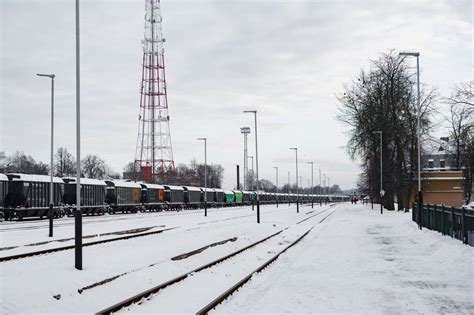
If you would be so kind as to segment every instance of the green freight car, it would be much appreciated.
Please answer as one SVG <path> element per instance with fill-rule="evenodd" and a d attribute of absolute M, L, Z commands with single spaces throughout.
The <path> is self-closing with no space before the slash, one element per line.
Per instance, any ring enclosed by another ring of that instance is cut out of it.
<path fill-rule="evenodd" d="M 224 190 L 225 200 L 225 206 L 229 206 L 234 205 L 234 201 L 235 197 L 234 198 L 234 193 L 235 192 L 226 190 L 225 192 Z"/>
<path fill-rule="evenodd" d="M 241 205 L 243 201 L 243 195 L 242 191 L 234 191 L 235 199 L 234 198 L 235 203 Z"/>

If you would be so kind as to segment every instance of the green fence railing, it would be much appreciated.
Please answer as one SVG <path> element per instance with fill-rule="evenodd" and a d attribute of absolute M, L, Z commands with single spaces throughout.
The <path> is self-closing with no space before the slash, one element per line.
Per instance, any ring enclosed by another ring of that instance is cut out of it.
<path fill-rule="evenodd" d="M 417 223 L 420 228 L 426 228 L 437 231 L 445 235 L 449 235 L 454 238 L 461 240 L 465 244 L 472 246 L 474 246 L 474 211 L 463 208 L 448 207 L 443 205 L 423 204 L 419 207 L 417 203 L 413 203 L 412 220 Z"/>

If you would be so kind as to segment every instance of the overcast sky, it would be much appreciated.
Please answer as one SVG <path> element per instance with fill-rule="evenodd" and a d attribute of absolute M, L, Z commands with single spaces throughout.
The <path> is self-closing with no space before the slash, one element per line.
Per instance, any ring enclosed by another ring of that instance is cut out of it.
<path fill-rule="evenodd" d="M 260 178 L 275 179 L 274 166 L 280 166 L 280 184 L 287 182 L 287 170 L 291 171 L 291 182 L 295 181 L 294 153 L 289 147 L 299 147 L 300 171 L 305 187 L 311 175 L 309 161 L 343 188 L 354 188 L 359 170 L 357 164 L 349 159 L 344 148 L 347 138 L 347 128 L 336 121 L 337 103 L 335 96 L 363 68 L 367 68 L 370 60 L 391 49 L 420 51 L 421 82 L 439 88 L 442 95 L 448 95 L 453 85 L 472 78 L 472 4 L 470 0 L 388 1 L 262 1 L 197 1 L 162 0 L 163 30 L 166 39 L 165 56 L 172 141 L 176 163 L 187 163 L 193 158 L 203 161 L 203 146 L 196 137 L 208 137 L 208 162 L 221 164 L 225 169 L 224 188 L 233 188 L 236 181 L 235 164 L 243 165 L 243 140 L 239 127 L 250 126 L 253 132 L 253 116 L 241 112 L 245 109 L 258 109 L 259 163 Z M 75 42 L 74 1 L 1 0 L 0 101 L 0 150 L 8 153 L 21 149 L 38 160 L 49 161 L 50 111 L 50 80 L 34 76 L 36 72 L 56 73 L 56 123 L 55 146 L 65 146 L 75 155 Z M 92 1 L 81 1 L 81 58 L 82 154 L 98 154 L 115 170 L 121 172 L 124 165 L 134 159 L 138 125 L 139 93 L 144 25 L 144 1 Z M 254 142 L 252 133 L 249 143 L 249 156 L 254 154 Z"/>

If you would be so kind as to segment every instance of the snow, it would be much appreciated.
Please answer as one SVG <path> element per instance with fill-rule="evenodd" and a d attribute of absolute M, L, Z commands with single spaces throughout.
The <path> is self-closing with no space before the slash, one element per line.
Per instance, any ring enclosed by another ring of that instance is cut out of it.
<path fill-rule="evenodd" d="M 300 207 L 300 213 L 296 214 L 296 206 L 261 206 L 261 224 L 256 224 L 256 213 L 249 207 L 210 209 L 206 218 L 202 210 L 84 217 L 83 235 L 93 235 L 146 227 L 151 231 L 174 228 L 162 233 L 92 246 L 84 248 L 84 271 L 74 270 L 74 251 L 70 250 L 13 261 L 0 262 L 0 314 L 21 313 L 93 313 L 250 244 L 281 230 L 285 230 L 275 237 L 216 266 L 194 274 L 186 280 L 167 288 L 139 305 L 133 305 L 124 311 L 135 313 L 179 312 L 194 313 L 313 226 L 313 230 L 299 243 L 290 249 L 216 309 L 216 313 L 428 313 L 474 313 L 473 248 L 433 231 L 417 229 L 409 213 L 385 211 L 382 215 L 366 206 L 346 204 L 331 206 Z M 73 244 L 74 240 L 63 240 L 74 235 L 73 217 L 55 220 L 54 238 L 47 238 L 47 221 L 15 222 L 0 223 L 0 247 L 19 246 L 13 249 L 0 251 L 0 256 Z M 233 239 L 211 247 L 185 259 L 172 261 L 171 258 L 213 243 Z M 80 294 L 78 290 L 116 276 L 113 281 L 85 290 Z M 119 235 L 103 235 L 83 240 L 85 242 L 115 237 Z M 325 210 L 326 211 L 299 224 L 295 223 Z M 55 241 L 30 247 L 26 244 L 51 241 Z M 336 211 L 320 224 L 320 219 Z"/>
<path fill-rule="evenodd" d="M 116 180 L 105 180 L 106 183 L 116 187 L 134 188 L 138 188 L 141 189 L 142 187 L 139 183 L 135 182 L 126 181 Z M 82 180 L 81 178 L 81 182 L 82 184 Z"/>
<path fill-rule="evenodd" d="M 13 173 L 9 173 L 7 177 L 11 177 L 11 180 L 14 181 L 36 182 L 49 182 L 52 180 L 51 179 L 50 175 L 37 175 L 29 174 Z M 53 182 L 56 183 L 60 183 L 64 184 L 64 182 L 61 178 L 53 176 Z"/>
<path fill-rule="evenodd" d="M 107 185 L 104 180 L 101 180 L 89 178 L 82 178 L 81 176 L 80 180 L 80 184 L 83 185 L 92 185 L 107 186 Z M 66 182 L 71 183 L 73 184 L 76 183 L 77 178 L 75 177 L 66 177 L 62 179 Z"/>
<path fill-rule="evenodd" d="M 412 313 L 474 313 L 474 249 L 458 241 L 426 229 L 420 232 L 410 219 L 411 214 L 386 211 L 381 215 L 367 206 L 359 205 L 346 205 L 327 220 L 332 221 L 321 230 L 311 234 L 299 245 L 290 250 L 268 269 L 255 277 L 226 303 L 216 309 L 216 313 L 377 313 L 393 313 L 397 314 Z"/>

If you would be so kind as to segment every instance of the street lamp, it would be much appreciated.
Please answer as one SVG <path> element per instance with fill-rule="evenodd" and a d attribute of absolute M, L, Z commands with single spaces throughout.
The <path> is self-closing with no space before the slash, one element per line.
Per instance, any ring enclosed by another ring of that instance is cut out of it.
<path fill-rule="evenodd" d="M 374 134 L 380 134 L 380 206 L 381 214 L 383 214 L 382 198 L 384 194 L 383 185 L 383 170 L 382 149 L 383 151 L 382 142 L 382 138 L 383 132 L 381 131 L 373 131 Z"/>
<path fill-rule="evenodd" d="M 249 156 L 247 157 L 252 159 L 252 170 L 251 185 L 250 189 L 253 191 L 255 191 L 254 180 L 255 173 L 254 172 L 254 165 L 253 160 L 254 162 L 254 158 L 253 156 Z M 254 200 L 252 197 L 252 211 L 254 211 Z"/>
<path fill-rule="evenodd" d="M 420 77 L 419 64 L 419 60 L 420 52 L 400 52 L 398 56 L 405 56 L 416 57 L 417 63 L 417 140 L 418 172 L 418 200 L 419 222 L 419 226 L 421 230 L 422 224 L 422 219 L 421 214 L 423 199 L 421 187 L 421 141 L 420 136 L 421 132 L 420 121 L 421 112 L 420 89 Z"/>
<path fill-rule="evenodd" d="M 314 204 L 313 189 L 314 184 L 313 179 L 313 170 L 314 162 L 306 162 L 311 165 L 311 202 L 312 208 L 314 208 Z"/>
<path fill-rule="evenodd" d="M 247 152 L 248 154 L 247 147 L 247 138 L 251 131 L 249 127 L 241 127 L 241 132 L 244 136 L 244 173 L 243 171 L 244 177 L 244 181 L 243 179 L 244 185 L 244 190 L 246 190 L 246 178 L 248 170 L 248 165 Z"/>
<path fill-rule="evenodd" d="M 54 145 L 53 147 L 54 133 L 54 82 L 55 74 L 39 74 L 38 72 L 37 76 L 43 77 L 47 77 L 51 79 L 51 146 L 50 169 L 50 191 L 49 214 L 49 237 L 53 237 L 53 204 L 54 200 L 53 185 L 53 157 L 54 153 L 53 151 Z"/>
<path fill-rule="evenodd" d="M 290 172 L 288 169 L 288 204 L 290 207 L 291 203 L 290 192 L 291 188 L 290 179 Z"/>
<path fill-rule="evenodd" d="M 323 183 L 324 188 L 323 190 L 325 194 L 326 192 L 326 188 L 325 190 L 326 182 L 326 174 L 321 174 L 324 176 Z M 325 204 L 327 203 L 327 199 L 325 197 Z"/>
<path fill-rule="evenodd" d="M 296 156 L 296 180 L 297 198 L 297 213 L 299 213 L 299 198 L 298 181 L 298 148 L 294 147 L 295 148 L 290 148 L 290 150 L 295 150 Z"/>
<path fill-rule="evenodd" d="M 321 177 L 321 170 L 322 169 L 318 168 L 319 172 L 319 192 L 320 208 L 322 205 L 322 188 L 321 184 L 322 186 Z"/>
<path fill-rule="evenodd" d="M 252 156 L 248 156 L 247 158 L 252 160 L 252 185 L 251 189 L 253 190 L 253 177 L 255 176 L 254 171 L 254 157 Z"/>
<path fill-rule="evenodd" d="M 278 200 L 279 202 L 278 197 L 278 167 L 273 167 L 276 171 L 276 195 L 277 193 L 276 197 L 277 207 L 278 209 Z"/>
<path fill-rule="evenodd" d="M 80 148 L 80 23 L 79 0 L 75 0 L 75 28 L 76 36 L 75 35 L 76 42 L 76 202 L 75 225 L 75 268 L 82 271 L 82 220 L 80 191 L 81 191 L 80 183 L 81 181 L 80 177 L 81 171 Z"/>
<path fill-rule="evenodd" d="M 204 174 L 205 184 L 204 203 L 204 213 L 206 218 L 207 216 L 207 138 L 197 138 L 197 140 L 199 140 L 204 141 L 205 165 Z"/>
<path fill-rule="evenodd" d="M 255 143 L 256 147 L 255 151 L 256 163 L 256 180 L 257 198 L 257 223 L 260 223 L 260 214 L 259 185 L 258 180 L 259 182 L 258 171 L 258 151 L 257 132 L 257 112 L 256 110 L 252 110 L 250 111 L 242 111 L 245 113 L 252 113 L 254 114 L 255 124 Z"/>

